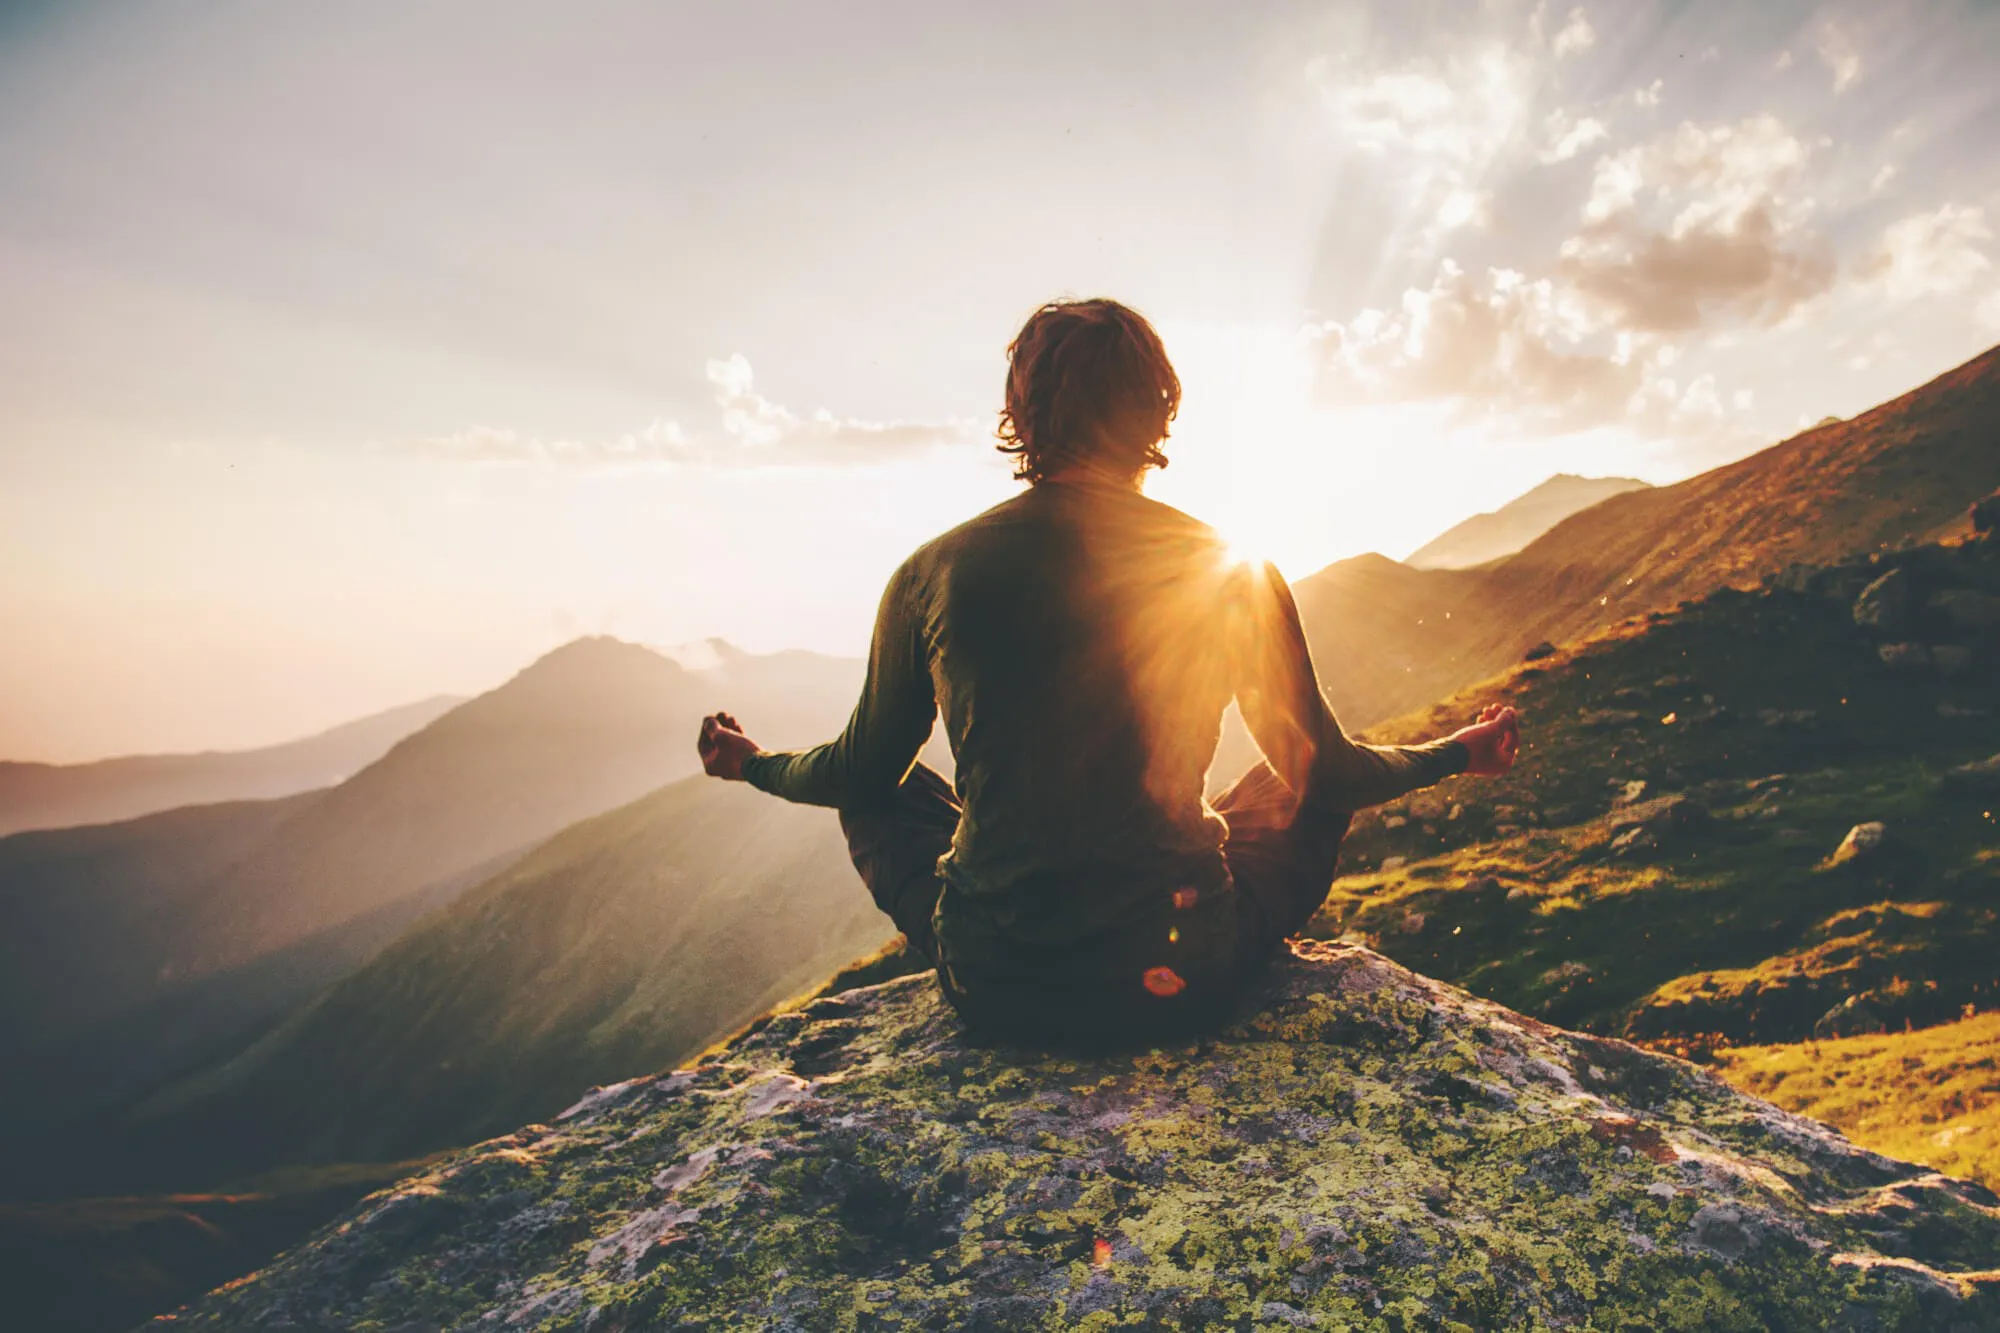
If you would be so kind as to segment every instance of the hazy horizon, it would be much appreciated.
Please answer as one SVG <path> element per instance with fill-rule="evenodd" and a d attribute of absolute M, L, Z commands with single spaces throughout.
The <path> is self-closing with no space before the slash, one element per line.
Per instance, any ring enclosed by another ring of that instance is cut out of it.
<path fill-rule="evenodd" d="M 1999 341 L 2000 7 L 1494 4 L 1428 5 L 861 7 L 392 7 L 21 5 L 0 9 L 0 170 L 0 383 L 0 758 L 56 760 L 274 744 L 436 693 L 476 694 L 580 634 L 858 655 L 886 575 L 915 544 L 1014 491 L 990 440 L 1007 339 L 1035 304 L 1061 294 L 1118 296 L 1157 321 L 1187 387 L 1156 494 L 1264 548 L 1294 578 L 1366 549 L 1399 557 L 1560 471 L 1671 482 L 1907 390 Z"/>

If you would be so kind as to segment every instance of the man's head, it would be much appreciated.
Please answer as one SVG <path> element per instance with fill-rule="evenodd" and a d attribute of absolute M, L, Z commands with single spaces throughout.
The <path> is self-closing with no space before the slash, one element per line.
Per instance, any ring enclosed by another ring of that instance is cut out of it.
<path fill-rule="evenodd" d="M 1120 477 L 1135 476 L 1149 467 L 1165 467 L 1168 461 L 1160 447 L 1177 412 L 1182 389 L 1157 332 L 1143 316 L 1116 301 L 1100 299 L 1056 301 L 1043 306 L 1028 319 L 1008 349 L 1009 371 L 998 433 L 1000 451 L 1016 458 L 1016 478 L 1038 482 L 1069 467 L 1082 465 Z"/>

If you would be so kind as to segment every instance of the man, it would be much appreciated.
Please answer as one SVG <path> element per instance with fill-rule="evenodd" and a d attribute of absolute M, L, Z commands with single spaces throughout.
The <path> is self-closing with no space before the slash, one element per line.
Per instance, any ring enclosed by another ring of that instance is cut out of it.
<path fill-rule="evenodd" d="M 1206 1016 L 1324 902 L 1351 813 L 1461 773 L 1497 775 L 1511 767 L 1520 740 L 1514 710 L 1488 706 L 1475 724 L 1425 746 L 1375 747 L 1352 743 L 1325 704 L 1290 591 L 1275 569 L 1235 559 L 1213 529 L 1140 493 L 1146 471 L 1168 463 L 1161 450 L 1182 391 L 1157 334 L 1142 316 L 1111 300 L 1052 302 L 1030 317 L 1012 345 L 999 437 L 1029 489 L 923 546 L 896 571 L 879 606 L 862 697 L 840 738 L 804 752 L 762 752 L 728 712 L 705 718 L 698 743 L 706 772 L 800 802 L 836 807 L 862 880 L 914 949 L 935 964 L 944 992 L 971 1027 L 996 1036 L 1085 1039 L 1170 1032 Z M 1266 759 L 1209 805 L 1203 783 L 1232 699 Z M 953 784 L 915 760 L 940 712 L 957 766 Z"/>

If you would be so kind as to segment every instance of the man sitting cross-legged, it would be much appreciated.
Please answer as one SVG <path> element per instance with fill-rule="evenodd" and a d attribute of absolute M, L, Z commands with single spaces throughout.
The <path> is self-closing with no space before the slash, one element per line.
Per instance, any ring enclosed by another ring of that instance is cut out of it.
<path fill-rule="evenodd" d="M 974 1031 L 1023 1039 L 1098 1038 L 1171 1032 L 1208 1015 L 1325 901 L 1351 813 L 1461 773 L 1497 776 L 1511 768 L 1520 740 L 1513 709 L 1488 706 L 1473 725 L 1426 745 L 1378 748 L 1350 741 L 1325 703 L 1291 593 L 1273 566 L 1238 560 L 1213 529 L 1140 493 L 1177 409 L 1181 386 L 1150 323 L 1119 303 L 1094 300 L 1051 303 L 1032 316 L 1012 344 L 1000 438 L 1029 489 L 919 548 L 892 577 L 877 615 L 862 697 L 839 738 L 804 752 L 763 752 L 727 712 L 704 719 L 699 744 L 706 771 L 795 801 L 836 807 L 856 866 L 876 902 L 936 969 L 945 994 Z M 1204 800 L 1204 780 L 1232 699 L 1266 758 L 1214 800 Z M 940 713 L 956 763 L 954 783 L 915 761 Z"/>

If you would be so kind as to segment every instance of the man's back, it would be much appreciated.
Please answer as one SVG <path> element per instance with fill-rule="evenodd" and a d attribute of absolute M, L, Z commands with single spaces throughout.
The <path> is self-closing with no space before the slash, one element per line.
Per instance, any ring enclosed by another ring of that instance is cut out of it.
<path fill-rule="evenodd" d="M 1120 918 L 1136 894 L 1169 893 L 1177 886 L 1217 887 L 1227 879 L 1219 849 L 1225 828 L 1201 799 L 1204 779 L 1233 690 L 1234 588 L 1244 581 L 1213 530 L 1128 488 L 1046 482 L 933 541 L 911 558 L 901 583 L 957 767 L 956 790 L 965 810 L 942 868 L 947 886 L 941 916 L 960 914 L 1018 940 L 1087 934 Z"/>

